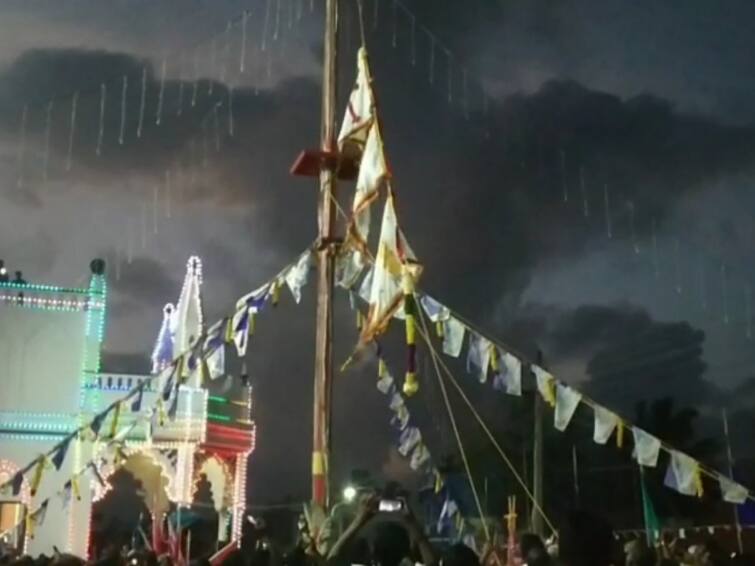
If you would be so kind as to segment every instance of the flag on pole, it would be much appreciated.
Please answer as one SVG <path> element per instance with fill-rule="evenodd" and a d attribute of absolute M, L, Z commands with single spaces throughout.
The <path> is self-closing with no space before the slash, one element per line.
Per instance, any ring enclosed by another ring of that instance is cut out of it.
<path fill-rule="evenodd" d="M 410 278 L 415 284 L 421 273 L 421 267 L 398 225 L 393 193 L 389 190 L 385 205 L 381 228 L 380 241 L 373 271 L 369 299 L 369 309 L 361 334 L 361 343 L 366 344 L 386 330 L 390 320 L 402 305 L 404 296 L 401 276 Z"/>
<path fill-rule="evenodd" d="M 370 126 L 374 119 L 374 98 L 371 86 L 371 78 L 366 49 L 362 46 L 357 53 L 357 75 L 355 84 L 351 92 L 338 138 L 338 146 L 340 151 L 350 157 L 358 156 L 365 144 Z"/>

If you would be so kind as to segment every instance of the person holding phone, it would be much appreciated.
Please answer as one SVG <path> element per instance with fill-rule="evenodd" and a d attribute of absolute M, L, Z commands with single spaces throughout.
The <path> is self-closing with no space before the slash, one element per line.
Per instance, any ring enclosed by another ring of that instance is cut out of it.
<path fill-rule="evenodd" d="M 436 566 L 437 560 L 433 548 L 404 498 L 382 499 L 373 493 L 363 495 L 359 503 L 357 514 L 352 522 L 331 549 L 328 555 L 328 563 L 334 566 L 342 566 L 350 563 L 348 557 L 349 551 L 365 528 L 377 514 L 382 514 L 386 520 L 376 524 L 371 547 L 371 561 L 374 566 L 407 566 L 413 564 L 410 558 L 412 543 L 418 548 L 423 565 L 428 566 Z"/>

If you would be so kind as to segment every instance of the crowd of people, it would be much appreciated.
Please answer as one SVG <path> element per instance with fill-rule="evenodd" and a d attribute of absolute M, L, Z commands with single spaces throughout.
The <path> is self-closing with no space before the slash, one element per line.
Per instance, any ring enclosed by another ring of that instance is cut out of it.
<path fill-rule="evenodd" d="M 685 544 L 685 540 L 664 540 L 655 545 L 647 545 L 642 538 L 619 542 L 610 529 L 584 515 L 574 515 L 560 530 L 558 541 L 546 542 L 536 535 L 527 533 L 518 535 L 514 550 L 502 545 L 486 545 L 478 552 L 461 542 L 440 544 L 433 544 L 426 535 L 426 531 L 408 507 L 397 513 L 380 513 L 376 496 L 370 496 L 361 501 L 351 522 L 337 537 L 326 545 L 327 550 L 302 526 L 296 544 L 284 551 L 263 527 L 246 537 L 239 548 L 218 559 L 208 556 L 194 557 L 188 564 L 168 554 L 158 556 L 146 545 L 118 548 L 114 545 L 104 549 L 96 559 L 88 561 L 55 551 L 53 555 L 34 558 L 14 553 L 0 547 L 0 566 L 191 566 L 323 566 L 657 566 L 718 566 L 755 565 L 755 558 L 725 552 L 713 539 L 697 544 Z"/>

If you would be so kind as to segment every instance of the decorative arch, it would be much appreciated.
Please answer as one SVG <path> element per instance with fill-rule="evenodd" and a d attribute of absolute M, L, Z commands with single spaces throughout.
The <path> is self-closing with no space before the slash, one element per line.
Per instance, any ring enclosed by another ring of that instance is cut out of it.
<path fill-rule="evenodd" d="M 159 468 L 161 477 L 166 481 L 165 488 L 168 499 L 173 502 L 177 501 L 176 491 L 177 487 L 176 480 L 176 469 L 175 465 L 164 451 L 159 450 L 153 446 L 149 446 L 145 444 L 138 445 L 128 444 L 121 449 L 127 458 L 137 455 L 145 456 L 150 460 Z M 122 466 L 116 466 L 113 458 L 108 458 L 106 462 L 99 470 L 106 482 L 104 487 L 95 482 L 92 503 L 95 503 L 101 499 L 110 491 L 111 487 L 109 480 L 112 475 Z"/>
<path fill-rule="evenodd" d="M 228 462 L 218 455 L 212 454 L 204 454 L 199 457 L 194 467 L 194 472 L 192 492 L 192 499 L 196 494 L 199 480 L 202 474 L 205 474 L 213 490 L 213 499 L 215 510 L 229 509 L 233 503 L 234 474 Z"/>

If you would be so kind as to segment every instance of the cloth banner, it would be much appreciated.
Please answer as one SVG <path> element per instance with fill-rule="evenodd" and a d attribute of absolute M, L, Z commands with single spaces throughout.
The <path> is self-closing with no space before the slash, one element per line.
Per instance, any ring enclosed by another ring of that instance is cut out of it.
<path fill-rule="evenodd" d="M 211 380 L 215 380 L 225 374 L 225 344 L 219 344 L 216 348 L 207 355 L 206 360 L 208 373 Z"/>
<path fill-rule="evenodd" d="M 664 485 L 682 494 L 690 496 L 702 497 L 702 487 L 699 464 L 696 460 L 684 454 L 674 450 L 670 452 L 671 457 L 664 481 Z"/>
<path fill-rule="evenodd" d="M 398 450 L 401 455 L 405 457 L 421 442 L 422 438 L 421 434 L 418 428 L 413 426 L 409 426 L 403 430 L 400 436 Z"/>
<path fill-rule="evenodd" d="M 491 360 L 492 343 L 486 338 L 470 330 L 467 360 L 467 372 L 473 373 L 473 368 L 476 368 L 476 374 L 480 383 L 485 383 L 487 379 L 487 375 Z"/>
<path fill-rule="evenodd" d="M 301 290 L 307 283 L 309 273 L 312 263 L 312 255 L 310 251 L 307 251 L 298 259 L 297 263 L 288 270 L 285 276 L 285 280 L 288 287 L 292 294 L 297 305 L 301 300 Z"/>
<path fill-rule="evenodd" d="M 377 383 L 377 387 L 380 392 L 387 395 L 391 390 L 394 385 L 394 380 L 392 376 L 386 372 L 385 374 L 378 379 Z"/>
<path fill-rule="evenodd" d="M 553 407 L 556 403 L 555 392 L 555 378 L 548 372 L 544 369 L 536 365 L 532 365 L 532 370 L 535 375 L 536 379 L 537 388 L 546 403 Z"/>
<path fill-rule="evenodd" d="M 449 319 L 443 322 L 443 352 L 447 355 L 456 358 L 460 356 L 463 345 L 466 329 L 465 325 L 453 317 L 449 317 Z"/>
<path fill-rule="evenodd" d="M 430 453 L 428 448 L 424 443 L 420 442 L 415 448 L 411 455 L 410 462 L 410 466 L 413 471 L 418 471 L 424 467 L 430 460 Z"/>
<path fill-rule="evenodd" d="M 593 438 L 594 442 L 603 445 L 605 445 L 613 433 L 619 422 L 619 417 L 614 413 L 602 407 L 594 407 L 594 431 Z"/>
<path fill-rule="evenodd" d="M 423 295 L 420 300 L 420 302 L 431 322 L 435 323 L 448 321 L 450 317 L 450 310 L 443 305 L 427 295 Z"/>
<path fill-rule="evenodd" d="M 374 99 L 371 87 L 371 80 L 366 48 L 360 47 L 357 56 L 357 75 L 354 87 L 351 92 L 344 117 L 338 137 L 338 144 L 339 150 L 352 155 L 364 147 L 370 126 L 373 122 L 374 116 Z"/>
<path fill-rule="evenodd" d="M 648 467 L 656 467 L 661 447 L 661 443 L 659 439 L 637 427 L 632 427 L 635 445 L 634 452 L 634 456 L 640 465 Z"/>
<path fill-rule="evenodd" d="M 498 390 L 505 391 L 508 395 L 522 396 L 521 375 L 522 364 L 520 360 L 510 353 L 499 350 L 500 366 L 494 377 L 493 386 Z"/>
<path fill-rule="evenodd" d="M 556 400 L 554 416 L 554 427 L 558 430 L 562 432 L 566 430 L 582 399 L 582 394 L 576 390 L 566 385 L 559 383 L 556 388 Z"/>
<path fill-rule="evenodd" d="M 402 305 L 404 296 L 401 278 L 406 277 L 416 282 L 421 273 L 421 267 L 398 225 L 392 192 L 389 192 L 385 205 L 381 229 L 380 241 L 376 258 L 373 268 L 369 298 L 369 310 L 360 337 L 361 344 L 366 344 L 385 331 L 391 318 Z"/>
<path fill-rule="evenodd" d="M 58 448 L 55 453 L 51 458 L 51 460 L 56 470 L 60 470 L 67 453 L 70 443 L 74 435 L 70 435 L 59 444 Z"/>
<path fill-rule="evenodd" d="M 719 484 L 723 500 L 729 503 L 741 505 L 747 501 L 749 493 L 747 488 L 736 482 L 719 474 Z"/>

